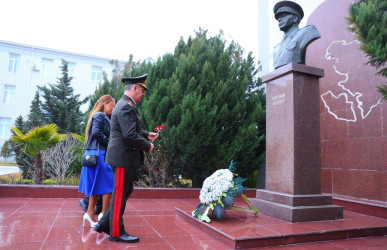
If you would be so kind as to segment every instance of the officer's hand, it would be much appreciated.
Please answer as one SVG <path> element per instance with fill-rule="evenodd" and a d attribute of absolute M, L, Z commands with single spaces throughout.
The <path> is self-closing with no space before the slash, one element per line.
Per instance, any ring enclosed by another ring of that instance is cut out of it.
<path fill-rule="evenodd" d="M 151 140 L 156 140 L 159 136 L 159 134 L 158 133 L 150 132 L 148 135 L 148 139 Z"/>
<path fill-rule="evenodd" d="M 151 143 L 151 147 L 149 151 L 147 152 L 151 153 L 152 153 L 152 152 L 154 148 L 154 144 Z"/>

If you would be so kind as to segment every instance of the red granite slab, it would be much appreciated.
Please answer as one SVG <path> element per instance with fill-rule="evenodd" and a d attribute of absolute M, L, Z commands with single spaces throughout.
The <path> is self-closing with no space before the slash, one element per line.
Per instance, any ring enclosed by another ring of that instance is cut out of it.
<path fill-rule="evenodd" d="M 221 221 L 212 220 L 211 223 L 202 222 L 192 217 L 190 211 L 186 211 L 176 208 L 177 213 L 188 222 L 209 235 L 225 243 L 228 247 L 235 248 L 254 248 L 305 243 L 343 239 L 387 235 L 387 219 L 384 219 L 352 212 L 344 212 L 344 219 L 340 220 L 296 223 L 291 223 L 261 214 L 257 219 L 254 215 L 239 213 L 232 211 L 228 212 L 228 215 Z"/>
<path fill-rule="evenodd" d="M 288 247 L 298 249 L 312 249 L 316 247 L 324 247 L 324 249 L 334 249 L 341 246 L 357 246 L 349 241 L 325 241 L 316 243 L 310 241 L 317 240 L 342 238 L 345 230 L 362 226 L 373 227 L 369 231 L 376 235 L 377 226 L 384 226 L 386 220 L 353 212 L 346 211 L 344 220 L 339 220 L 334 223 L 291 223 L 267 216 L 261 214 L 258 218 L 248 214 L 230 211 L 223 221 L 216 221 L 196 227 L 183 216 L 180 216 L 173 204 L 183 207 L 182 211 L 188 212 L 186 217 L 192 220 L 189 213 L 196 207 L 199 199 L 129 199 L 124 214 L 124 223 L 128 232 L 140 237 L 140 242 L 133 244 L 118 243 L 109 241 L 109 237 L 104 234 L 98 234 L 88 227 L 82 228 L 82 218 L 83 212 L 77 203 L 79 198 L 66 199 L 60 198 L 0 198 L 0 249 L 123 249 L 131 248 L 142 249 L 222 249 L 243 248 L 250 245 L 255 250 L 258 246 L 255 241 L 261 237 L 259 245 L 288 244 L 280 248 Z M 363 238 L 357 243 L 361 246 L 382 246 L 386 237 Z M 321 230 L 331 229 L 336 227 L 338 232 L 333 232 L 329 237 L 325 234 L 319 236 Z M 361 231 L 345 231 L 351 237 L 359 237 L 365 234 Z M 210 226 L 216 229 L 207 233 L 201 227 L 206 228 Z M 237 240 L 237 244 L 226 235 L 234 235 Z M 236 199 L 237 205 L 243 205 L 241 199 Z M 373 201 L 374 205 L 383 206 L 383 203 Z M 359 204 L 363 200 L 359 199 L 355 202 Z M 30 211 L 26 208 L 30 206 L 34 209 Z M 303 244 L 295 245 L 299 242 L 307 242 Z M 373 210 L 368 206 L 367 211 Z M 278 237 L 283 234 L 283 238 Z"/>

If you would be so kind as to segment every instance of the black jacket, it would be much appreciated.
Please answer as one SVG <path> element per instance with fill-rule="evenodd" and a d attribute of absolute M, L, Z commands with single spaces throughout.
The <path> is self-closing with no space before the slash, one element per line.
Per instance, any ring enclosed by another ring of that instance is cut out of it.
<path fill-rule="evenodd" d="M 149 142 L 147 141 L 149 133 L 142 130 L 140 117 L 135 104 L 128 96 L 124 95 L 117 103 L 112 113 L 111 122 L 111 129 L 109 147 L 106 154 L 105 162 L 112 166 L 117 167 L 137 168 L 142 162 L 143 151 L 149 151 L 151 146 Z"/>
<path fill-rule="evenodd" d="M 99 149 L 106 151 L 106 150 L 108 146 L 110 134 L 110 120 L 108 116 L 101 112 L 98 112 L 93 115 L 92 120 L 90 124 L 89 131 L 88 141 L 86 146 L 85 149 L 90 150 L 94 150 L 98 149 L 98 142 L 99 144 Z"/>

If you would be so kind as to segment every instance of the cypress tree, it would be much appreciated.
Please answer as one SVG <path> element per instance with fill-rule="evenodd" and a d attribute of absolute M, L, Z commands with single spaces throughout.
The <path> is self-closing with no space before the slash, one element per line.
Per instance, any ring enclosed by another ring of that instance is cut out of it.
<path fill-rule="evenodd" d="M 243 49 L 233 41 L 228 46 L 221 31 L 216 37 L 207 38 L 207 31 L 200 29 L 194 38 L 189 37 L 186 43 L 181 37 L 173 55 L 167 54 L 157 61 L 148 78 L 147 84 L 149 88 L 143 101 L 141 113 L 145 129 L 152 130 L 156 125 L 164 124 L 163 143 L 169 155 L 173 157 L 172 166 L 176 174 L 181 174 L 187 178 L 192 179 L 194 187 L 200 187 L 204 179 L 213 173 L 216 169 L 223 168 L 232 160 L 239 162 L 237 171 L 242 177 L 250 178 L 247 185 L 254 186 L 255 182 L 254 172 L 263 161 L 265 149 L 265 97 L 264 90 L 260 88 L 262 83 L 256 76 L 258 70 L 250 53 L 243 60 Z"/>
<path fill-rule="evenodd" d="M 35 97 L 34 98 L 31 104 L 30 112 L 28 116 L 26 124 L 27 128 L 27 130 L 30 130 L 38 126 L 42 126 L 46 124 L 44 115 L 43 115 L 40 102 L 40 98 L 39 91 L 36 91 Z"/>
<path fill-rule="evenodd" d="M 23 178 L 26 179 L 32 177 L 34 172 L 33 165 L 34 160 L 23 153 L 21 151 L 21 147 L 11 140 L 10 141 L 10 145 L 12 149 L 15 153 L 15 157 L 16 161 L 20 168 L 21 169 Z M 23 121 L 23 119 L 21 115 L 19 115 L 15 121 L 15 127 L 19 129 L 21 132 L 25 134 L 28 130 L 27 122 Z M 12 134 L 15 135 L 14 131 L 11 130 Z"/>
<path fill-rule="evenodd" d="M 11 157 L 13 151 L 9 141 L 7 140 L 6 140 L 3 145 L 1 149 L 1 153 L 0 154 L 5 160 L 6 162 L 7 160 L 7 158 Z"/>
<path fill-rule="evenodd" d="M 88 101 L 88 97 L 82 100 L 79 100 L 79 94 L 75 95 L 71 83 L 72 77 L 68 77 L 68 63 L 62 59 L 62 66 L 60 67 L 62 71 L 62 77 L 58 79 L 57 84 L 48 84 L 48 86 L 39 87 L 43 92 L 42 96 L 44 100 L 42 103 L 42 107 L 48 114 L 49 123 L 55 123 L 59 129 L 59 133 L 75 133 L 79 134 L 81 131 L 81 124 L 84 118 L 84 114 L 80 110 L 80 106 Z"/>
<path fill-rule="evenodd" d="M 385 63 L 387 60 L 387 1 L 383 0 L 361 0 L 352 4 L 350 8 L 350 16 L 348 20 L 351 25 L 348 29 L 356 34 L 358 39 L 362 42 L 360 47 L 366 54 L 368 57 L 368 62 L 366 62 L 378 70 L 377 74 L 387 77 L 387 67 L 385 67 Z M 378 88 L 384 99 L 387 100 L 387 85 L 383 85 Z"/>

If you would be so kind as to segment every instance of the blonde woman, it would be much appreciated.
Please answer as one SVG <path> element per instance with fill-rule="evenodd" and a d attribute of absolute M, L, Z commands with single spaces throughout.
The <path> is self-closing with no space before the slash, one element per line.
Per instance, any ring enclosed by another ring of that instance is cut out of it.
<path fill-rule="evenodd" d="M 102 195 L 102 210 L 98 217 L 99 220 L 107 208 L 110 200 L 114 185 L 113 172 L 111 166 L 105 163 L 105 155 L 108 145 L 110 133 L 110 116 L 116 104 L 115 100 L 109 95 L 104 95 L 96 102 L 90 114 L 86 128 L 85 135 L 85 140 L 87 143 L 85 149 L 87 154 L 98 154 L 98 161 L 96 165 L 92 166 L 82 166 L 82 167 L 78 191 L 90 197 L 87 211 L 83 217 L 83 226 L 85 226 L 85 220 L 89 221 L 91 227 L 94 227 L 97 222 L 94 216 L 95 207 L 99 195 Z"/>

